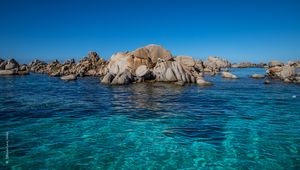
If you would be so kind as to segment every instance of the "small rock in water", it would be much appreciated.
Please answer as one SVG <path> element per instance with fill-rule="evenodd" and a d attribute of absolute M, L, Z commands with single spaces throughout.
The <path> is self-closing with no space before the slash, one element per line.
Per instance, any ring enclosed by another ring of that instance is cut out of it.
<path fill-rule="evenodd" d="M 72 80 L 76 80 L 77 79 L 76 75 L 71 74 L 71 75 L 62 76 L 61 79 L 64 80 L 68 81 Z"/>
<path fill-rule="evenodd" d="M 266 80 L 265 79 L 264 84 L 270 84 L 270 80 Z"/>
<path fill-rule="evenodd" d="M 296 98 L 298 96 L 294 95 L 293 94 L 292 98 Z"/>

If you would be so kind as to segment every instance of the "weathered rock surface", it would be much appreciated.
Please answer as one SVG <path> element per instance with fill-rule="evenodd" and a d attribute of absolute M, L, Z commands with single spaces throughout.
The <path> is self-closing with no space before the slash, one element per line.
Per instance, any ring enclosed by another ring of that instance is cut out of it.
<path fill-rule="evenodd" d="M 236 79 L 239 78 L 235 75 L 231 73 L 227 72 L 222 72 L 222 77 L 225 78 L 232 79 Z"/>
<path fill-rule="evenodd" d="M 113 85 L 123 85 L 132 83 L 134 79 L 133 80 L 133 76 L 130 71 L 126 70 L 124 72 L 117 74 L 114 78 L 111 83 Z"/>
<path fill-rule="evenodd" d="M 159 82 L 179 82 L 190 83 L 194 83 L 196 82 L 196 78 L 190 71 L 185 68 L 184 68 L 183 64 L 180 63 L 180 61 L 165 61 L 167 62 L 163 62 L 159 63 L 154 67 L 153 72 L 156 78 L 155 80 Z"/>

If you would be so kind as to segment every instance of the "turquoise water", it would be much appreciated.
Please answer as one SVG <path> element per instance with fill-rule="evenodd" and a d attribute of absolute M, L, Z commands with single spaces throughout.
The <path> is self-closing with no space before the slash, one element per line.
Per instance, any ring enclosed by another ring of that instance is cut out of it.
<path fill-rule="evenodd" d="M 233 73 L 242 78 L 235 80 L 229 80 L 223 79 L 219 76 L 206 78 L 215 84 L 210 87 L 200 87 L 196 85 L 179 86 L 161 83 L 149 84 L 134 84 L 126 86 L 113 86 L 100 85 L 98 78 L 80 78 L 76 81 L 66 82 L 56 78 L 35 74 L 22 77 L 0 77 L 0 169 L 300 169 L 300 85 L 287 84 L 277 81 L 269 85 L 262 84 L 264 80 L 255 80 L 247 77 L 254 73 L 263 73 L 265 69 L 234 69 Z M 6 160 L 6 132 L 9 133 L 9 156 Z"/>

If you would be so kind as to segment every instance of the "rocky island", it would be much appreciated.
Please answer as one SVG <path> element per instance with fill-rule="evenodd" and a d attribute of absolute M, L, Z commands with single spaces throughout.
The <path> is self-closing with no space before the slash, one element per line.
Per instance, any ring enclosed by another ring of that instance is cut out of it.
<path fill-rule="evenodd" d="M 77 63 L 72 59 L 62 63 L 57 60 L 50 63 L 38 60 L 32 61 L 29 65 L 23 64 L 19 64 L 16 60 L 12 59 L 5 61 L 0 58 L 0 75 L 26 75 L 30 73 L 28 72 L 47 74 L 54 77 L 59 77 L 63 80 L 75 80 L 79 77 L 90 76 L 99 76 L 102 84 L 121 85 L 133 83 L 148 82 L 164 82 L 173 83 L 179 85 L 184 85 L 190 83 L 196 83 L 202 86 L 213 85 L 204 79 L 204 75 L 214 76 L 220 72 L 223 78 L 233 79 L 237 79 L 237 76 L 229 72 L 226 68 L 237 68 L 260 67 L 266 68 L 266 75 L 256 74 L 249 76 L 253 78 L 267 78 L 266 82 L 271 81 L 268 79 L 278 79 L 288 83 L 300 83 L 300 76 L 296 69 L 300 67 L 300 62 L 293 62 L 291 61 L 286 64 L 278 61 L 271 61 L 268 65 L 263 63 L 256 64 L 248 62 L 244 62 L 239 64 L 232 64 L 225 59 L 214 56 L 209 56 L 206 61 L 197 60 L 190 56 L 175 56 L 169 51 L 158 45 L 147 45 L 147 46 L 131 51 L 114 53 L 108 61 L 106 61 L 95 52 L 89 52 L 87 56 L 82 59 Z"/>

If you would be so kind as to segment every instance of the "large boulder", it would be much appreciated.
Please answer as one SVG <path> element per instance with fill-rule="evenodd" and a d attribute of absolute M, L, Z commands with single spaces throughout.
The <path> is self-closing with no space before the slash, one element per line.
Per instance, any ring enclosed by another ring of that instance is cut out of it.
<path fill-rule="evenodd" d="M 296 66 L 292 64 L 290 64 L 282 65 L 282 66 L 277 63 L 278 64 L 273 64 L 267 71 L 267 75 L 272 78 L 279 79 L 285 82 L 292 82 L 297 80 L 295 80 L 296 74 Z"/>
<path fill-rule="evenodd" d="M 110 59 L 108 66 L 108 72 L 115 75 L 123 72 L 127 70 L 133 74 L 135 74 L 138 67 L 142 65 L 148 66 L 146 67 L 150 69 L 155 66 L 157 62 L 161 61 L 165 61 L 172 60 L 172 56 L 170 52 L 162 47 L 157 45 L 149 45 L 142 48 L 139 48 L 131 52 L 121 52 L 113 54 L 111 58 Z"/>

